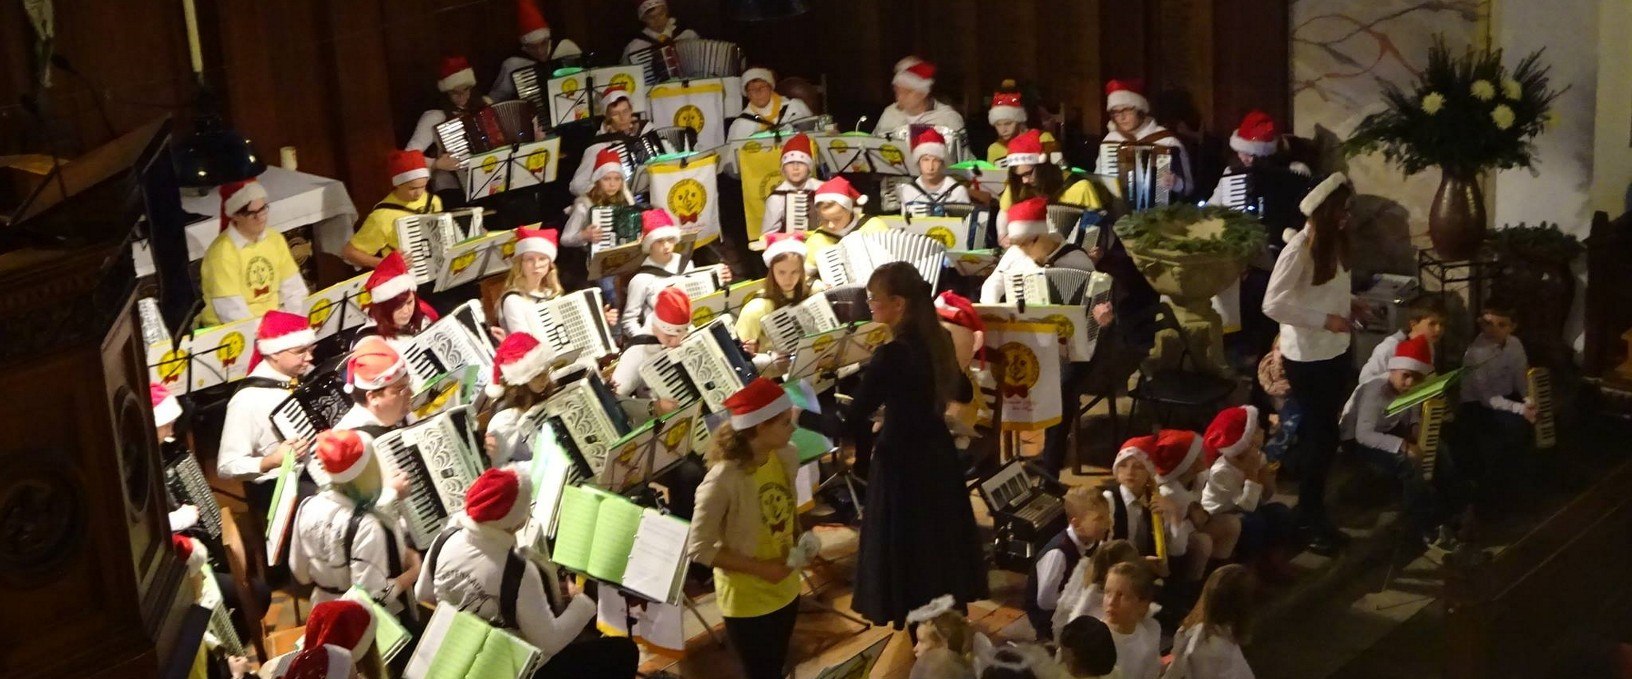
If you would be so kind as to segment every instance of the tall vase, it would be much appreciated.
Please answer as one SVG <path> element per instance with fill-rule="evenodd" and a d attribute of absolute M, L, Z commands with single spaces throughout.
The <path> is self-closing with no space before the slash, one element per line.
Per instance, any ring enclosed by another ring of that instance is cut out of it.
<path fill-rule="evenodd" d="M 1487 233 L 1487 215 L 1477 172 L 1460 172 L 1441 167 L 1442 181 L 1434 198 L 1429 217 L 1429 236 L 1438 255 L 1445 261 L 1458 261 L 1472 259 Z"/>

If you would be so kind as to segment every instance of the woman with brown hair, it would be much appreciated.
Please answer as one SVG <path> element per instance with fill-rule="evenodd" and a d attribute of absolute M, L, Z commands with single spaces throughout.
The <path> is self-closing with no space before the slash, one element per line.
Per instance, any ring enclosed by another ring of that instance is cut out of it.
<path fill-rule="evenodd" d="M 1292 461 L 1302 472 L 1297 510 L 1300 525 L 1312 551 L 1328 555 L 1340 548 L 1346 537 L 1328 519 L 1323 502 L 1327 475 L 1339 441 L 1339 422 L 1352 374 L 1348 356 L 1355 305 L 1351 292 L 1349 253 L 1349 214 L 1354 194 L 1353 186 L 1342 173 L 1332 173 L 1303 199 L 1299 208 L 1308 218 L 1306 227 L 1291 238 L 1275 264 L 1263 302 L 1263 312 L 1280 325 L 1280 347 L 1291 390 L 1305 411 Z"/>
<path fill-rule="evenodd" d="M 365 289 L 369 292 L 371 301 L 366 310 L 370 321 L 359 330 L 353 346 L 369 336 L 379 336 L 399 352 L 405 350 L 411 339 L 438 319 L 437 313 L 422 299 L 417 296 L 416 283 L 400 251 L 393 251 L 384 258 L 365 282 Z"/>
<path fill-rule="evenodd" d="M 853 609 L 875 623 L 903 626 L 910 611 L 948 593 L 960 605 L 987 596 L 987 582 L 981 544 L 952 436 L 944 419 L 947 404 L 967 382 L 956 361 L 953 340 L 939 322 L 930 287 L 909 263 L 893 262 L 877 269 L 866 286 L 872 318 L 893 328 L 894 340 L 878 348 L 855 395 L 848 422 L 859 456 L 865 455 L 874 412 L 884 406 L 883 425 L 875 441 L 876 460 L 871 464 L 861 531 Z"/>
<path fill-rule="evenodd" d="M 775 310 L 802 302 L 813 293 L 812 279 L 805 273 L 806 251 L 803 233 L 772 232 L 765 235 L 766 248 L 762 256 L 769 274 L 761 291 L 744 305 L 735 327 L 739 338 L 750 352 L 766 352 L 772 348 L 763 329 L 762 321 L 765 315 Z"/>

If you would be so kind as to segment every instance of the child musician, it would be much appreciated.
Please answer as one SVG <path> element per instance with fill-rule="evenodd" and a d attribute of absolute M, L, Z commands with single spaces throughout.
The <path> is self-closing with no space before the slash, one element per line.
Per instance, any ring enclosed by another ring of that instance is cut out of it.
<path fill-rule="evenodd" d="M 635 52 L 671 43 L 678 40 L 697 39 L 701 36 L 691 29 L 681 29 L 671 15 L 667 0 L 640 0 L 637 7 L 637 16 L 642 25 L 642 31 L 627 44 L 623 52 L 623 63 L 632 63 L 631 58 Z"/>
<path fill-rule="evenodd" d="M 1069 183 L 1059 166 L 1050 161 L 1051 154 L 1045 152 L 1045 144 L 1041 130 L 1025 131 L 1009 142 L 1003 164 L 1008 170 L 1005 186 L 999 198 L 998 231 L 1002 235 L 1006 225 L 1013 217 L 1009 212 L 1013 205 L 1037 197 L 1043 197 L 1048 204 L 1077 206 L 1089 211 L 1102 210 L 1102 204 L 1090 182 L 1076 178 Z"/>
<path fill-rule="evenodd" d="M 742 77 L 743 95 L 747 101 L 741 114 L 731 120 L 726 139 L 733 140 L 744 139 L 758 133 L 781 129 L 789 123 L 811 117 L 813 113 L 804 102 L 796 98 L 784 97 L 775 91 L 776 76 L 769 68 L 757 67 L 744 70 Z"/>
<path fill-rule="evenodd" d="M 393 186 L 391 193 L 374 207 L 342 250 L 342 258 L 354 266 L 361 268 L 374 268 L 388 252 L 400 249 L 395 224 L 396 219 L 404 216 L 435 213 L 443 210 L 441 200 L 428 191 L 430 172 L 422 152 L 417 150 L 393 150 L 387 160 Z"/>
<path fill-rule="evenodd" d="M 1165 429 L 1157 434 L 1156 449 L 1150 453 L 1159 492 L 1180 512 L 1162 517 L 1189 529 L 1177 579 L 1185 583 L 1200 585 L 1210 564 L 1228 559 L 1233 553 L 1241 528 L 1239 520 L 1232 516 L 1211 516 L 1202 506 L 1202 496 L 1207 468 L 1204 461 L 1202 437 L 1190 431 Z"/>
<path fill-rule="evenodd" d="M 370 294 L 370 303 L 367 308 L 369 322 L 359 329 L 357 342 L 366 337 L 380 337 L 401 353 L 416 336 L 439 318 L 434 309 L 417 295 L 415 279 L 400 251 L 393 251 L 384 258 L 365 282 L 365 288 Z"/>
<path fill-rule="evenodd" d="M 1194 528 L 1173 501 L 1157 492 L 1153 480 L 1155 471 L 1151 456 L 1158 446 L 1158 436 L 1148 435 L 1127 440 L 1113 462 L 1113 472 L 1116 483 L 1102 492 L 1112 509 L 1112 539 L 1131 541 L 1153 570 L 1163 574 L 1168 573 L 1168 559 L 1185 556 Z M 1158 518 L 1162 528 L 1160 550 L 1157 540 L 1156 523 Z"/>
<path fill-rule="evenodd" d="M 768 282 L 759 293 L 745 304 L 735 326 L 738 337 L 751 354 L 770 350 L 768 338 L 762 327 L 763 316 L 772 311 L 802 302 L 812 294 L 812 281 L 806 276 L 804 233 L 771 233 L 766 235 L 768 246 L 761 255 L 770 273 Z"/>
<path fill-rule="evenodd" d="M 1027 131 L 1028 114 L 1023 105 L 1021 93 L 1017 91 L 1013 80 L 1005 80 L 998 91 L 993 94 L 991 106 L 988 112 L 988 120 L 997 133 L 997 139 L 988 147 L 986 158 L 988 162 L 1001 165 L 1010 152 L 1009 144 Z M 1049 149 L 1048 163 L 1057 164 L 1062 160 L 1054 138 L 1049 132 L 1039 131 L 1039 141 L 1044 149 Z"/>
<path fill-rule="evenodd" d="M 1433 470 L 1423 470 L 1422 452 L 1412 436 L 1412 426 L 1420 426 L 1420 408 L 1413 407 L 1391 416 L 1386 411 L 1392 401 L 1415 386 L 1433 370 L 1427 338 L 1419 337 L 1399 343 L 1389 365 L 1388 374 L 1359 385 L 1344 408 L 1340 423 L 1342 437 L 1349 449 L 1375 467 L 1393 476 L 1403 483 L 1405 509 L 1424 543 L 1436 548 L 1450 550 L 1455 548 L 1454 531 L 1444 521 L 1444 508 L 1425 474 L 1431 471 L 1437 483 L 1446 484 L 1445 474 L 1453 469 L 1446 456 L 1437 456 Z"/>
<path fill-rule="evenodd" d="M 1194 186 L 1187 153 L 1178 137 L 1151 118 L 1149 102 L 1142 93 L 1142 80 L 1112 80 L 1106 82 L 1106 110 L 1110 117 L 1104 142 L 1151 144 L 1173 149 L 1172 168 L 1156 179 L 1167 185 L 1174 194 L 1184 195 Z M 1106 175 L 1117 174 L 1102 164 L 1096 170 L 1097 174 Z"/>
<path fill-rule="evenodd" d="M 864 217 L 861 206 L 867 202 L 867 197 L 862 195 L 844 177 L 838 176 L 821 184 L 814 198 L 819 223 L 806 239 L 807 250 L 806 269 L 813 276 L 816 271 L 816 257 L 820 252 L 837 245 L 839 240 L 853 233 L 883 233 L 888 227 L 876 217 Z"/>
<path fill-rule="evenodd" d="M 1463 364 L 1469 368 L 1460 385 L 1460 403 L 1456 422 L 1459 442 L 1468 453 L 1455 459 L 1459 463 L 1466 459 L 1481 502 L 1481 508 L 1494 505 L 1501 480 L 1512 477 L 1514 470 L 1522 469 L 1535 437 L 1532 429 L 1537 417 L 1537 404 L 1528 392 L 1526 352 L 1518 337 L 1513 334 L 1517 327 L 1514 309 L 1500 299 L 1486 304 L 1479 320 L 1481 331 L 1464 353 Z"/>
<path fill-rule="evenodd" d="M 1206 452 L 1212 461 L 1201 497 L 1202 508 L 1213 517 L 1237 516 L 1240 522 L 1240 537 L 1235 554 L 1243 560 L 1264 556 L 1269 558 L 1262 562 L 1266 569 L 1277 569 L 1285 565 L 1285 555 L 1281 550 L 1292 537 L 1294 529 L 1289 508 L 1282 504 L 1268 501 L 1275 493 L 1276 465 L 1270 465 L 1262 451 L 1265 436 L 1255 406 L 1236 406 L 1220 411 L 1209 426 L 1203 438 Z"/>
<path fill-rule="evenodd" d="M 372 436 L 377 436 L 405 424 L 412 407 L 412 387 L 407 364 L 403 356 L 381 338 L 369 337 L 359 342 L 346 361 L 346 390 L 352 397 L 354 404 L 335 424 L 335 428 L 360 430 Z"/>
<path fill-rule="evenodd" d="M 484 448 L 494 468 L 501 468 L 513 462 L 531 460 L 531 450 L 522 444 L 523 436 L 528 433 L 521 429 L 521 417 L 531 408 L 547 399 L 556 388 L 549 371 L 553 352 L 526 331 L 508 333 L 495 351 L 493 375 L 486 389 L 487 396 L 495 401 L 495 413 L 488 422 L 484 439 Z"/>
<path fill-rule="evenodd" d="M 1153 616 L 1160 608 L 1153 603 L 1157 590 L 1156 573 L 1142 563 L 1121 563 L 1112 566 L 1106 579 L 1103 620 L 1111 630 L 1117 653 L 1117 668 L 1125 679 L 1157 679 L 1161 671 L 1160 652 L 1161 635 L 1160 626 Z"/>
<path fill-rule="evenodd" d="M 508 334 L 526 331 L 535 323 L 536 313 L 533 307 L 538 303 L 553 299 L 564 292 L 555 262 L 558 256 L 558 231 L 551 229 L 540 229 L 523 226 L 514 230 L 514 252 L 499 303 L 499 318 L 502 329 Z"/>
<path fill-rule="evenodd" d="M 645 384 L 639 369 L 664 350 L 678 346 L 691 331 L 692 313 L 690 299 L 679 287 L 666 287 L 657 292 L 652 312 L 637 333 L 627 336 L 624 350 L 613 373 L 610 385 L 620 397 L 628 397 L 644 392 Z M 659 410 L 666 412 L 679 405 L 659 401 Z"/>
<path fill-rule="evenodd" d="M 267 228 L 270 205 L 268 194 L 259 182 L 252 179 L 223 185 L 219 190 L 221 197 L 222 230 L 206 251 L 200 269 L 206 303 L 201 313 L 204 325 L 210 326 L 256 317 L 276 308 L 304 314 L 308 290 L 283 235 Z"/>
<path fill-rule="evenodd" d="M 608 206 L 630 206 L 636 203 L 628 187 L 624 167 L 619 155 L 613 147 L 608 146 L 600 149 L 595 157 L 593 169 L 590 175 L 592 186 L 588 191 L 578 196 L 572 204 L 561 238 L 561 244 L 568 247 L 586 248 L 600 240 L 603 234 L 591 221 L 592 208 Z"/>
<path fill-rule="evenodd" d="M 286 456 L 305 457 L 312 441 L 308 438 L 279 441 L 270 419 L 271 412 L 292 394 L 294 381 L 312 370 L 312 347 L 316 337 L 304 316 L 273 310 L 266 313 L 259 324 L 248 376 L 241 381 L 227 404 L 216 464 L 218 477 L 245 481 L 245 491 L 252 516 L 267 516 L 275 484 L 270 482 Z"/>
<path fill-rule="evenodd" d="M 301 501 L 294 520 L 294 532 L 289 555 L 290 569 L 297 581 L 313 585 L 312 600 L 314 604 L 338 599 L 355 585 L 392 613 L 412 620 L 416 612 L 407 598 L 419 574 L 419 556 L 409 545 L 393 515 L 379 512 L 409 492 L 408 480 L 400 471 L 387 480 L 376 456 L 371 437 L 352 430 L 338 429 L 321 432 L 316 441 L 316 456 L 329 478 L 329 484 L 317 494 Z"/>
<path fill-rule="evenodd" d="M 581 55 L 581 50 L 572 40 L 563 40 L 558 43 L 553 43 L 551 29 L 546 19 L 533 0 L 517 0 L 517 15 L 520 49 L 519 53 L 507 57 L 501 64 L 498 76 L 488 94 L 489 99 L 496 102 L 511 100 L 518 98 L 512 74 L 522 69 L 558 60 Z"/>
<path fill-rule="evenodd" d="M 921 60 L 896 71 L 892 79 L 894 100 L 880 115 L 874 129 L 876 136 L 890 136 L 902 141 L 909 140 L 903 133 L 912 125 L 923 125 L 940 127 L 955 131 L 964 129 L 965 124 L 961 115 L 951 107 L 936 100 L 931 95 L 937 69 L 933 63 Z"/>
<path fill-rule="evenodd" d="M 601 94 L 602 125 L 596 137 L 586 148 L 568 185 L 570 192 L 574 195 L 581 195 L 591 190 L 594 181 L 592 177 L 595 169 L 601 165 L 601 150 L 608 148 L 616 149 L 617 144 L 632 144 L 656 147 L 662 144 L 653 133 L 651 123 L 636 116 L 629 92 L 621 85 L 612 85 Z M 636 178 L 629 177 L 630 182 Z"/>
<path fill-rule="evenodd" d="M 271 659 L 260 669 L 260 675 L 274 679 L 295 679 L 347 677 L 358 677 L 362 679 L 378 679 L 386 676 L 379 648 L 374 642 L 376 623 L 370 610 L 357 602 L 346 600 L 335 600 L 313 605 L 305 626 L 305 633 L 298 650 Z"/>
<path fill-rule="evenodd" d="M 912 156 L 920 174 L 910 182 L 902 184 L 898 189 L 902 215 L 920 214 L 943 217 L 945 204 L 970 204 L 970 196 L 966 188 L 945 174 L 948 149 L 943 135 L 933 128 L 925 128 L 913 139 Z"/>
<path fill-rule="evenodd" d="M 657 208 L 643 212 L 641 245 L 647 256 L 639 269 L 630 279 L 624 295 L 623 311 L 619 318 L 624 337 L 631 337 L 640 333 L 652 309 L 657 292 L 668 286 L 664 279 L 690 272 L 695 268 L 691 258 L 681 256 L 676 249 L 682 233 L 667 210 Z M 720 276 L 723 282 L 729 283 L 731 279 L 730 268 L 720 268 Z"/>
<path fill-rule="evenodd" d="M 1105 498 L 1084 487 L 1075 487 L 1066 492 L 1063 503 L 1068 522 L 1067 528 L 1055 536 L 1043 547 L 1034 569 L 1028 575 L 1027 586 L 1026 613 L 1040 641 L 1053 639 L 1052 620 L 1069 574 L 1074 573 L 1080 560 L 1091 555 L 1099 545 L 1108 539 L 1111 525 L 1111 510 Z"/>
<path fill-rule="evenodd" d="M 782 180 L 767 197 L 761 226 L 762 237 L 774 232 L 791 230 L 787 222 L 789 211 L 788 202 L 796 196 L 795 192 L 805 192 L 816 193 L 822 184 L 814 175 L 815 166 L 811 138 L 802 132 L 790 138 L 784 144 L 780 159 Z M 813 228 L 818 216 L 811 213 L 806 229 Z"/>
<path fill-rule="evenodd" d="M 1399 344 L 1405 340 L 1417 337 L 1427 337 L 1431 358 L 1436 356 L 1439 342 L 1443 334 L 1445 314 L 1443 306 L 1435 297 L 1423 296 L 1411 302 L 1407 307 L 1406 327 L 1386 337 L 1375 347 L 1366 363 L 1361 368 L 1357 383 L 1364 383 L 1385 375 L 1388 364 Z"/>
<path fill-rule="evenodd" d="M 441 63 L 437 85 L 438 91 L 444 95 L 437 108 L 426 110 L 417 121 L 414 131 L 404 148 L 428 154 L 431 173 L 430 190 L 450 204 L 457 205 L 464 204 L 459 178 L 455 171 L 459 169 L 461 159 L 441 148 L 436 130 L 437 126 L 449 120 L 470 114 L 490 104 L 491 100 L 475 95 L 476 78 L 472 68 L 465 56 L 447 56 Z M 510 98 L 515 98 L 512 85 Z M 527 4 L 532 0 L 520 0 Z"/>

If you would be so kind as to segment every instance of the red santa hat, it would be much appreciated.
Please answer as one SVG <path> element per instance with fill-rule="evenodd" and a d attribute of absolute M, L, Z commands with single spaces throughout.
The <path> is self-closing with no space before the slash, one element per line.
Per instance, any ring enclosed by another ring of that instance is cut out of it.
<path fill-rule="evenodd" d="M 1266 112 L 1254 110 L 1247 113 L 1238 127 L 1231 135 L 1230 146 L 1235 151 L 1261 157 L 1273 155 L 1277 149 L 1279 136 L 1273 119 Z"/>
<path fill-rule="evenodd" d="M 1310 216 L 1326 199 L 1340 187 L 1351 185 L 1346 175 L 1341 172 L 1335 172 L 1328 176 L 1305 196 L 1299 204 L 1300 211 L 1306 216 Z"/>
<path fill-rule="evenodd" d="M 683 234 L 667 210 L 662 208 L 654 208 L 642 212 L 642 230 L 641 245 L 643 251 L 649 252 L 652 243 L 664 239 L 679 239 Z"/>
<path fill-rule="evenodd" d="M 1131 438 L 1124 443 L 1114 459 L 1112 469 L 1120 466 L 1123 462 L 1131 459 L 1145 467 L 1148 472 L 1156 473 L 1150 457 L 1157 447 L 1157 436 L 1153 435 Z"/>
<path fill-rule="evenodd" d="M 1387 366 L 1389 370 L 1406 370 L 1426 375 L 1434 371 L 1431 347 L 1427 338 L 1420 336 L 1406 339 L 1398 344 L 1395 349 L 1394 354 L 1388 361 Z"/>
<path fill-rule="evenodd" d="M 398 186 L 415 180 L 428 178 L 430 174 L 425 158 L 422 152 L 418 150 L 392 150 L 388 160 L 388 168 L 393 186 Z"/>
<path fill-rule="evenodd" d="M 1122 80 L 1112 79 L 1105 84 L 1106 101 L 1106 111 L 1110 112 L 1125 108 L 1132 108 L 1147 113 L 1150 109 L 1149 102 L 1143 94 L 1144 87 L 1142 79 L 1132 79 Z"/>
<path fill-rule="evenodd" d="M 361 340 L 348 357 L 346 363 L 346 381 L 345 390 L 349 393 L 355 390 L 367 392 L 381 389 L 408 375 L 405 359 L 381 337 L 374 335 Z"/>
<path fill-rule="evenodd" d="M 947 147 L 945 137 L 933 127 L 926 127 L 913 139 L 912 154 L 913 160 L 915 164 L 921 156 L 928 155 L 940 158 L 944 161 L 947 156 Z"/>
<path fill-rule="evenodd" d="M 475 87 L 476 81 L 473 70 L 465 56 L 449 56 L 442 61 L 439 71 L 438 89 L 442 92 L 448 92 L 463 87 Z"/>
<path fill-rule="evenodd" d="M 592 174 L 591 181 L 597 181 L 606 176 L 614 173 L 624 177 L 624 167 L 621 159 L 615 147 L 609 145 L 600 149 L 596 156 L 594 168 Z"/>
<path fill-rule="evenodd" d="M 551 38 L 551 31 L 547 21 L 533 0 L 517 0 L 518 29 L 520 33 L 520 41 L 523 45 L 540 43 Z"/>
<path fill-rule="evenodd" d="M 529 253 L 535 253 L 543 255 L 553 261 L 557 258 L 558 250 L 558 229 L 540 229 L 523 226 L 515 229 L 515 244 L 514 253 L 516 257 Z"/>
<path fill-rule="evenodd" d="M 807 256 L 807 250 L 804 233 L 773 232 L 766 234 L 765 239 L 767 245 L 762 256 L 764 262 L 767 267 L 771 266 L 774 260 L 786 254 L 796 254 L 803 258 Z"/>
<path fill-rule="evenodd" d="M 1014 91 L 999 91 L 994 93 L 991 107 L 988 112 L 988 122 L 995 126 L 999 122 L 1007 121 L 1018 123 L 1025 123 L 1027 119 L 1026 112 L 1022 104 L 1021 93 Z"/>
<path fill-rule="evenodd" d="M 1157 436 L 1156 448 L 1151 457 L 1156 474 L 1156 480 L 1160 483 L 1166 483 L 1182 476 L 1193 468 L 1203 458 L 1203 444 L 1202 437 L 1193 432 L 1181 430 L 1161 430 Z"/>
<path fill-rule="evenodd" d="M 933 63 L 926 61 L 920 61 L 897 72 L 892 79 L 892 84 L 916 91 L 927 93 L 932 90 L 937 69 Z"/>
<path fill-rule="evenodd" d="M 802 132 L 790 138 L 784 143 L 780 163 L 784 165 L 791 163 L 802 163 L 808 166 L 814 165 L 812 143 L 811 138 Z"/>
<path fill-rule="evenodd" d="M 761 80 L 765 82 L 774 89 L 776 82 L 774 71 L 763 67 L 752 67 L 743 72 L 741 79 L 744 97 L 746 96 L 748 84 L 756 80 Z"/>
<path fill-rule="evenodd" d="M 892 73 L 899 73 L 917 64 L 923 63 L 923 59 L 915 55 L 910 54 L 898 60 L 893 67 Z"/>
<path fill-rule="evenodd" d="M 526 478 L 509 468 L 499 469 L 490 469 L 482 473 L 466 492 L 464 512 L 474 522 L 483 524 L 492 523 L 503 529 L 518 528 L 524 524 L 530 513 L 531 490 Z"/>
<path fill-rule="evenodd" d="M 667 0 L 638 0 L 637 9 L 637 18 L 644 17 L 646 13 L 660 7 L 668 7 Z"/>
<path fill-rule="evenodd" d="M 295 652 L 289 663 L 274 679 L 349 679 L 354 676 L 353 671 L 354 662 L 346 649 L 331 645 L 322 645 L 314 648 L 307 647 Z"/>
<path fill-rule="evenodd" d="M 1006 225 L 1006 232 L 1011 242 L 1023 238 L 1046 235 L 1053 231 L 1047 216 L 1047 198 L 1039 196 L 1011 205 L 1008 211 L 1008 221 Z"/>
<path fill-rule="evenodd" d="M 690 332 L 692 317 L 691 301 L 683 290 L 675 285 L 661 289 L 657 294 L 650 322 L 653 329 L 672 335 L 684 335 Z"/>
<path fill-rule="evenodd" d="M 224 231 L 230 223 L 230 217 L 249 206 L 256 200 L 269 201 L 268 195 L 263 186 L 253 178 L 222 185 L 218 190 L 222 200 L 221 211 L 221 230 Z"/>
<path fill-rule="evenodd" d="M 505 386 L 524 386 L 547 370 L 553 358 L 553 351 L 527 332 L 518 331 L 507 334 L 495 351 L 493 376 L 486 390 L 489 398 L 499 398 L 503 393 Z"/>
<path fill-rule="evenodd" d="M 969 299 L 952 291 L 944 291 L 933 301 L 936 311 L 942 321 L 967 328 L 972 331 L 981 332 L 985 330 L 984 323 Z"/>
<path fill-rule="evenodd" d="M 741 431 L 759 425 L 792 408 L 792 402 L 785 390 L 777 384 L 763 377 L 757 377 L 751 382 L 728 397 L 722 404 L 731 412 L 730 422 L 734 430 Z"/>
<path fill-rule="evenodd" d="M 835 203 L 849 209 L 853 209 L 860 205 L 866 204 L 867 197 L 859 193 L 848 180 L 841 176 L 836 176 L 818 186 L 813 201 L 818 204 L 826 202 Z"/>
<path fill-rule="evenodd" d="M 306 317 L 276 309 L 264 313 L 258 326 L 254 352 L 248 367 L 252 371 L 262 356 L 311 345 L 316 342 L 315 334 L 312 330 Z"/>
<path fill-rule="evenodd" d="M 316 456 L 332 482 L 339 483 L 349 482 L 359 477 L 374 454 L 372 443 L 357 432 L 349 429 L 331 429 L 319 433 L 315 440 Z"/>
<path fill-rule="evenodd" d="M 172 548 L 177 557 L 186 564 L 189 571 L 196 573 L 201 571 L 207 560 L 207 552 L 195 539 L 179 533 L 172 533 L 171 538 Z"/>
<path fill-rule="evenodd" d="M 1006 154 L 1001 163 L 1005 167 L 1012 167 L 1020 165 L 1038 165 L 1045 162 L 1045 158 L 1040 129 L 1030 129 L 1016 136 L 1008 142 Z"/>
<path fill-rule="evenodd" d="M 176 398 L 162 384 L 154 383 L 150 385 L 150 399 L 155 421 L 155 426 L 162 426 L 176 421 L 181 415 L 183 411 Z"/>
<path fill-rule="evenodd" d="M 1255 406 L 1246 405 L 1228 408 L 1218 413 L 1205 431 L 1203 440 L 1210 461 L 1220 455 L 1233 458 L 1249 450 L 1260 427 L 1258 420 L 1259 411 Z"/>
<path fill-rule="evenodd" d="M 400 251 L 394 250 L 383 258 L 365 282 L 365 288 L 369 291 L 372 302 L 381 302 L 394 299 L 417 288 L 417 283 Z"/>
<path fill-rule="evenodd" d="M 365 657 L 374 640 L 377 622 L 368 608 L 354 601 L 343 599 L 337 599 L 318 604 L 312 608 L 306 624 L 303 648 L 307 649 L 320 648 L 326 645 L 345 650 L 354 662 Z"/>
<path fill-rule="evenodd" d="M 601 96 L 601 110 L 604 111 L 620 100 L 630 100 L 631 96 L 628 90 L 622 85 L 613 85 L 604 90 Z"/>

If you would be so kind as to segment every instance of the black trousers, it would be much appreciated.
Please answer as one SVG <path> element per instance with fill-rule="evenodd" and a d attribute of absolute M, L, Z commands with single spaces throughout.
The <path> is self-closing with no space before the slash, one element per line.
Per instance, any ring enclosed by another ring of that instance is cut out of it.
<path fill-rule="evenodd" d="M 1324 360 L 1308 362 L 1284 360 L 1285 369 L 1293 394 L 1305 411 L 1292 457 L 1301 474 L 1297 515 L 1304 525 L 1323 527 L 1330 525 L 1324 498 L 1328 474 L 1340 440 L 1339 420 L 1343 406 L 1350 392 L 1351 362 L 1347 351 L 1338 356 Z"/>
<path fill-rule="evenodd" d="M 1070 428 L 1077 425 L 1076 413 L 1082 396 L 1088 387 L 1089 362 L 1066 362 L 1061 364 L 1060 380 L 1062 417 L 1061 422 L 1046 429 L 1041 458 L 1042 467 L 1057 478 L 1065 465 Z"/>
<path fill-rule="evenodd" d="M 744 676 L 750 679 L 779 679 L 784 676 L 784 670 L 789 644 L 796 620 L 799 603 L 797 599 L 777 611 L 761 616 L 746 618 L 725 617 L 724 622 L 727 635 L 743 665 Z"/>
<path fill-rule="evenodd" d="M 639 651 L 635 642 L 627 637 L 600 637 L 570 643 L 533 674 L 533 679 L 574 679 L 592 677 L 612 679 L 631 679 L 636 676 L 639 665 Z"/>

